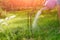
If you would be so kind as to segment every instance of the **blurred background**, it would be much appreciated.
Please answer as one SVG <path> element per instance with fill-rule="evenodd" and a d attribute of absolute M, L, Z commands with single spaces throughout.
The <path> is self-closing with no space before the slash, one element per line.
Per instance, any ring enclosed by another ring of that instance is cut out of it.
<path fill-rule="evenodd" d="M 37 21 L 36 22 L 37 26 L 36 24 L 36 27 L 32 28 L 32 24 L 34 20 L 36 13 L 37 15 L 38 10 L 44 7 L 45 6 L 43 6 L 46 0 L 0 0 L 0 40 L 60 40 L 60 30 L 58 18 L 58 13 L 57 15 L 58 11 L 57 13 L 57 7 L 53 8 L 55 9 L 49 10 L 44 10 L 42 11 L 40 16 L 39 16 Z"/>

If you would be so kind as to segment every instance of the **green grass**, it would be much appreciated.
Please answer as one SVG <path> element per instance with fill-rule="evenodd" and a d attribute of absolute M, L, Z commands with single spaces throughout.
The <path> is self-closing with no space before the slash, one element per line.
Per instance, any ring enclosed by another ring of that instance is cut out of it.
<path fill-rule="evenodd" d="M 57 17 L 57 11 L 56 10 L 49 12 L 43 12 L 37 21 L 37 25 L 33 30 L 32 28 L 29 24 L 29 17 L 28 16 L 30 11 L 26 10 L 28 11 L 21 11 L 9 12 L 10 14 L 5 15 L 7 16 L 16 15 L 16 18 L 15 18 L 11 20 L 7 21 L 9 25 L 8 26 L 4 25 L 0 25 L 1 26 L 0 33 L 0 40 L 30 40 L 28 39 L 33 40 L 60 40 L 60 33 L 59 32 L 60 30 Z M 32 24 L 34 17 L 36 13 L 35 11 L 31 17 L 32 21 L 31 24 Z"/>

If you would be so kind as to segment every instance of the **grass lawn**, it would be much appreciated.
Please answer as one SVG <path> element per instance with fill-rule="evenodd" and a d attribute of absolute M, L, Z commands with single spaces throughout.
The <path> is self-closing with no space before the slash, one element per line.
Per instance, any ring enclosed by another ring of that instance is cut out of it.
<path fill-rule="evenodd" d="M 8 21 L 7 20 L 8 26 L 0 24 L 0 28 L 1 26 L 0 31 L 0 40 L 60 40 L 60 30 L 58 22 L 57 13 L 57 11 L 55 10 L 53 10 L 49 12 L 44 11 L 41 15 L 40 17 L 39 15 L 39 19 L 37 21 L 37 25 L 33 30 L 30 24 L 29 26 L 29 16 L 28 16 L 30 11 L 24 10 L 26 11 L 21 11 L 9 12 L 6 16 L 16 15 L 16 17 L 15 18 Z M 34 12 L 31 17 L 31 24 L 32 24 L 34 17 L 36 13 L 37 12 Z"/>

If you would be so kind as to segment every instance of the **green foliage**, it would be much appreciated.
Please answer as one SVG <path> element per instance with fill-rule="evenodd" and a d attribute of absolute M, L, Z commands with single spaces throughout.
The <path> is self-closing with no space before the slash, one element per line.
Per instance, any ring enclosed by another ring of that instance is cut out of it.
<path fill-rule="evenodd" d="M 57 18 L 57 11 L 47 12 L 43 12 L 41 15 L 45 16 L 43 17 L 40 16 L 38 22 L 37 20 L 37 25 L 33 30 L 32 27 L 30 27 L 28 23 L 29 23 L 28 20 L 28 15 L 26 15 L 30 12 L 26 11 L 17 11 L 15 12 L 9 12 L 11 13 L 6 15 L 8 16 L 13 15 L 17 15 L 15 16 L 17 17 L 11 20 L 7 21 L 9 25 L 8 26 L 2 25 L 1 26 L 3 30 L 3 32 L 0 28 L 0 40 L 30 40 L 28 39 L 33 40 L 60 40 L 60 30 Z M 32 17 L 32 22 L 33 20 L 35 14 L 33 14 Z"/>

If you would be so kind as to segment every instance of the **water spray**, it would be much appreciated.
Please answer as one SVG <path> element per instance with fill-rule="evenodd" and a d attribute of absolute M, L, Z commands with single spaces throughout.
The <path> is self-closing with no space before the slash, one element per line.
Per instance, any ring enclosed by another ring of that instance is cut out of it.
<path fill-rule="evenodd" d="M 0 19 L 0 24 L 8 26 L 7 20 L 8 21 L 16 17 L 16 15 L 11 15 L 13 16 L 7 17 L 4 19 Z"/>
<path fill-rule="evenodd" d="M 38 25 L 36 23 L 43 10 L 49 9 L 53 9 L 56 5 L 56 0 L 46 0 L 45 5 L 44 3 L 44 7 L 39 10 L 38 11 L 36 15 L 32 24 L 32 28 L 34 28 Z"/>

